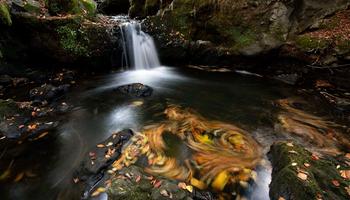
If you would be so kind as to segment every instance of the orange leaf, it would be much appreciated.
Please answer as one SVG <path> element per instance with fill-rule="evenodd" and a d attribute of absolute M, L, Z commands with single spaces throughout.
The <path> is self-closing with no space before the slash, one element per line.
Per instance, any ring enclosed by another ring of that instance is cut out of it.
<path fill-rule="evenodd" d="M 335 180 L 332 180 L 332 184 L 337 187 L 341 186 L 340 185 L 339 181 Z"/>

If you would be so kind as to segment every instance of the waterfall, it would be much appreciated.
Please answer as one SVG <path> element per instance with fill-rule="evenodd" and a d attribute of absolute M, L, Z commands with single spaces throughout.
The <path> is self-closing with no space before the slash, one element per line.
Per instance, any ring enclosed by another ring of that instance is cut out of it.
<path fill-rule="evenodd" d="M 124 23 L 120 26 L 123 42 L 123 50 L 124 48 L 123 57 L 125 66 L 129 69 L 148 69 L 160 66 L 160 64 L 156 48 L 152 37 L 146 33 L 142 31 L 140 23 L 133 21 L 131 22 Z"/>

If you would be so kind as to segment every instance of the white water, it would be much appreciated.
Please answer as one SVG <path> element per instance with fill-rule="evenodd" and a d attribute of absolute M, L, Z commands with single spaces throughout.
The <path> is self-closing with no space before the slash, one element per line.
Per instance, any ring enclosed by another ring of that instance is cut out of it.
<path fill-rule="evenodd" d="M 135 70 L 144 69 L 148 69 L 161 66 L 160 64 L 156 48 L 152 37 L 146 33 L 141 30 L 141 25 L 134 21 L 125 23 L 121 24 L 121 29 L 123 40 L 123 44 L 125 64 L 128 69 L 137 69 Z"/>

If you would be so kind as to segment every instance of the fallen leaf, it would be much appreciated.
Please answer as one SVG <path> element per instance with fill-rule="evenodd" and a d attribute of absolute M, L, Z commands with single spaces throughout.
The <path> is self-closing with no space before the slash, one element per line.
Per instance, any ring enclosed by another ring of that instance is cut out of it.
<path fill-rule="evenodd" d="M 306 167 L 310 167 L 310 164 L 308 163 L 304 163 L 305 168 Z"/>
<path fill-rule="evenodd" d="M 185 185 L 187 184 L 183 182 L 179 182 L 178 185 L 178 186 L 180 189 L 184 189 L 185 190 L 187 185 Z"/>
<path fill-rule="evenodd" d="M 144 102 L 142 101 L 134 101 L 134 103 L 133 101 L 131 105 L 137 107 L 143 105 Z"/>
<path fill-rule="evenodd" d="M 345 179 L 350 179 L 350 170 L 340 170 L 340 172 L 341 176 Z"/>
<path fill-rule="evenodd" d="M 303 181 L 307 180 L 307 176 L 308 178 L 307 174 L 300 172 L 297 174 L 298 178 L 302 179 L 300 180 L 305 180 Z"/>
<path fill-rule="evenodd" d="M 162 182 L 163 181 L 156 181 L 154 184 L 154 188 L 159 188 L 161 186 Z"/>
<path fill-rule="evenodd" d="M 73 178 L 73 182 L 76 183 L 80 182 L 79 181 L 79 178 Z"/>
<path fill-rule="evenodd" d="M 311 160 L 319 160 L 319 157 L 317 156 L 318 155 L 312 154 L 311 158 L 313 159 Z"/>
<path fill-rule="evenodd" d="M 227 183 L 229 179 L 229 176 L 227 171 L 223 171 L 219 173 L 215 178 L 211 185 L 212 185 L 212 186 L 215 190 L 222 191 Z"/>
<path fill-rule="evenodd" d="M 0 180 L 4 180 L 4 179 L 8 178 L 11 172 L 11 171 L 12 170 L 8 169 L 0 175 Z"/>
<path fill-rule="evenodd" d="M 192 185 L 196 187 L 201 190 L 203 190 L 207 188 L 207 185 L 203 182 L 195 178 L 191 178 L 190 183 Z"/>
<path fill-rule="evenodd" d="M 31 130 L 35 130 L 37 128 L 37 124 L 31 124 L 33 125 L 28 125 L 28 129 Z"/>
<path fill-rule="evenodd" d="M 345 189 L 350 197 L 350 186 L 347 187 L 345 187 Z"/>
<path fill-rule="evenodd" d="M 49 134 L 49 132 L 45 132 L 43 133 L 38 136 L 39 137 L 34 138 L 34 140 L 37 140 L 44 137 Z"/>
<path fill-rule="evenodd" d="M 191 194 L 193 191 L 193 186 L 189 185 L 187 185 L 186 187 L 186 191 L 187 189 Z"/>
<path fill-rule="evenodd" d="M 169 195 L 168 191 L 164 189 L 160 191 L 160 194 L 163 196 L 168 197 Z"/>
<path fill-rule="evenodd" d="M 18 182 L 23 179 L 24 175 L 24 172 L 20 172 L 22 173 L 17 174 L 14 180 L 14 182 Z"/>
<path fill-rule="evenodd" d="M 104 148 L 106 146 L 103 144 L 98 144 L 97 147 L 100 148 Z"/>
<path fill-rule="evenodd" d="M 109 142 L 106 146 L 107 147 L 114 145 L 113 144 L 113 142 Z"/>
<path fill-rule="evenodd" d="M 287 200 L 285 198 L 281 197 L 279 197 L 278 200 Z"/>
<path fill-rule="evenodd" d="M 350 160 L 350 153 L 346 153 L 345 155 L 345 159 L 346 158 Z"/>
<path fill-rule="evenodd" d="M 297 166 L 297 164 L 298 163 L 294 162 L 290 165 L 295 166 Z"/>
<path fill-rule="evenodd" d="M 293 147 L 294 146 L 293 143 L 290 142 L 289 141 L 286 145 L 290 147 Z"/>
<path fill-rule="evenodd" d="M 341 186 L 340 185 L 339 181 L 335 180 L 332 180 L 332 184 L 337 187 Z"/>
<path fill-rule="evenodd" d="M 38 175 L 32 172 L 34 171 L 30 170 L 29 170 L 25 171 L 26 178 L 27 177 L 32 178 L 37 176 Z"/>
<path fill-rule="evenodd" d="M 102 193 L 106 191 L 106 189 L 102 187 L 97 188 L 94 192 L 93 192 L 91 196 L 93 197 L 97 196 Z"/>
<path fill-rule="evenodd" d="M 142 176 L 138 175 L 135 181 L 136 181 L 136 183 L 140 182 L 141 178 L 141 177 Z"/>

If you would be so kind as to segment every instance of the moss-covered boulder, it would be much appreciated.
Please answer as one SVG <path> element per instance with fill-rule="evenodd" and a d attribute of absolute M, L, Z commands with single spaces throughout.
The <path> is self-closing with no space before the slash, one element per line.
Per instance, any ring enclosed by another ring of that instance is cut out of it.
<path fill-rule="evenodd" d="M 180 188 L 177 182 L 172 180 L 167 179 L 162 177 L 156 177 L 148 174 L 144 172 L 142 168 L 135 166 L 129 166 L 119 171 L 117 176 L 112 179 L 112 183 L 107 192 L 108 194 L 108 198 L 112 200 L 164 200 L 177 199 L 175 200 L 200 199 L 212 200 L 214 199 L 212 194 L 208 192 L 198 190 L 189 185 L 189 187 L 194 189 L 190 192 L 184 188 Z"/>
<path fill-rule="evenodd" d="M 288 200 L 309 199 L 324 199 L 345 200 L 349 198 L 349 194 L 346 188 L 349 186 L 350 182 L 341 176 L 340 170 L 350 167 L 340 163 L 335 159 L 330 157 L 326 158 L 320 158 L 316 155 L 311 153 L 304 148 L 296 144 L 289 142 L 277 142 L 271 146 L 269 156 L 273 166 L 272 179 L 270 186 L 270 196 L 272 200 L 279 200 L 281 197 Z"/>
<path fill-rule="evenodd" d="M 0 2 L 0 26 L 2 25 L 11 26 L 12 23 L 11 16 L 10 14 L 8 5 L 4 2 Z"/>
<path fill-rule="evenodd" d="M 95 0 L 48 0 L 48 8 L 51 14 L 55 15 L 60 14 L 79 14 L 94 15 L 97 7 L 97 4 L 93 1 Z"/>

